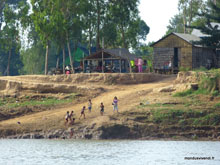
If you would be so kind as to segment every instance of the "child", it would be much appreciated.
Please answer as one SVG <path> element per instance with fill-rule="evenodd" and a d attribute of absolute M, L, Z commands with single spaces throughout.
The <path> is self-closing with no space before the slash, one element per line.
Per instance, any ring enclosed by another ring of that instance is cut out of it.
<path fill-rule="evenodd" d="M 70 114 L 69 116 L 69 111 L 67 111 L 65 118 L 66 121 L 65 124 L 69 123 L 68 122 L 68 121 Z"/>
<path fill-rule="evenodd" d="M 104 106 L 103 103 L 101 103 L 100 108 L 100 113 L 103 117 L 104 110 Z"/>
<path fill-rule="evenodd" d="M 92 108 L 92 103 L 90 99 L 89 98 L 88 109 L 90 113 Z"/>
<path fill-rule="evenodd" d="M 80 118 L 79 118 L 80 120 L 81 116 L 84 116 L 84 120 L 85 118 L 85 111 L 86 107 L 84 105 L 83 108 L 82 107 Z"/>
<path fill-rule="evenodd" d="M 71 111 L 70 116 L 69 114 L 70 124 L 74 124 L 75 120 L 74 116 L 73 118 L 74 114 L 74 111 Z"/>
<path fill-rule="evenodd" d="M 112 102 L 113 108 L 113 112 L 116 110 L 118 113 L 118 100 L 116 96 L 115 96 L 113 100 L 113 104 Z"/>

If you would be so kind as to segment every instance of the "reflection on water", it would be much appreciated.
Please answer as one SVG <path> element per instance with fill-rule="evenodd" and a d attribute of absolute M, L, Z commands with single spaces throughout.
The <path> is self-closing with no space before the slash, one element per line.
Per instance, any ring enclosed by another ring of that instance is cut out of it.
<path fill-rule="evenodd" d="M 95 165 L 170 165 L 180 165 L 184 164 L 193 165 L 220 165 L 220 142 L 201 142 L 179 141 L 119 141 L 97 141 L 75 140 L 0 140 L 0 165 L 10 164 L 14 165 L 23 164 L 31 165 L 38 164 L 63 164 Z M 207 160 L 194 160 L 192 159 L 203 158 Z"/>

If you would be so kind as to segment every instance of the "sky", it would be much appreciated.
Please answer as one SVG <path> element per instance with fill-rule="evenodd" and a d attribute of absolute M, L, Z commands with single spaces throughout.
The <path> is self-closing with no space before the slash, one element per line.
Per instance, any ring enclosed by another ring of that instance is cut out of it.
<path fill-rule="evenodd" d="M 146 23 L 150 28 L 150 32 L 147 36 L 147 43 L 152 41 L 156 41 L 162 38 L 165 34 L 167 30 L 167 26 L 169 25 L 169 21 L 171 17 L 178 13 L 178 0 L 140 0 L 140 4 L 139 7 L 141 19 L 145 21 Z"/>

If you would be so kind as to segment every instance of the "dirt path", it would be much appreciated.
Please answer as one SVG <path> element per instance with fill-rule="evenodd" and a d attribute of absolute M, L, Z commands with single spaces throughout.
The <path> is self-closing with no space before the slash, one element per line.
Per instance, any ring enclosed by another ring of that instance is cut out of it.
<path fill-rule="evenodd" d="M 86 119 L 78 120 L 82 106 L 87 106 L 87 102 L 70 106 L 65 108 L 57 109 L 56 107 L 52 110 L 45 111 L 12 119 L 0 122 L 0 128 L 10 128 L 14 129 L 16 126 L 16 129 L 33 130 L 38 130 L 63 127 L 65 113 L 68 111 L 74 110 L 76 117 L 76 123 L 91 124 L 91 123 L 102 124 L 109 121 L 109 116 L 113 114 L 112 105 L 112 101 L 115 95 L 119 100 L 119 111 L 121 112 L 126 111 L 139 104 L 142 100 L 142 96 L 150 92 L 154 89 L 163 87 L 171 84 L 175 78 L 173 77 L 171 78 L 165 79 L 159 82 L 155 83 L 151 83 L 135 85 L 124 85 L 113 87 L 110 87 L 114 90 L 109 90 L 95 98 L 92 98 L 93 107 L 92 109 L 92 113 L 88 113 L 86 110 Z M 104 116 L 100 116 L 100 109 L 99 107 L 101 102 L 103 102 L 105 107 L 105 112 Z M 17 124 L 18 120 L 22 124 L 20 125 Z"/>

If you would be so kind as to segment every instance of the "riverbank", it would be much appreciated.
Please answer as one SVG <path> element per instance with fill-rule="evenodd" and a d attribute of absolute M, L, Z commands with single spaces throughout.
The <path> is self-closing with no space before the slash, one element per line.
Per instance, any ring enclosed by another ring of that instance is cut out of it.
<path fill-rule="evenodd" d="M 84 83 L 84 87 L 89 89 L 93 88 L 93 91 L 98 91 L 94 88 L 102 89 L 94 95 L 86 95 L 87 92 L 75 97 L 66 105 L 59 105 L 54 104 L 44 109 L 40 112 L 31 113 L 21 116 L 15 116 L 10 119 L 3 119 L 0 123 L 0 137 L 5 138 L 40 139 L 44 138 L 53 139 L 57 138 L 64 139 L 139 139 L 150 140 L 154 139 L 173 140 L 220 140 L 220 119 L 219 115 L 220 107 L 220 96 L 216 91 L 212 94 L 194 88 L 198 88 L 197 79 L 189 73 L 180 73 L 177 79 L 173 76 L 166 76 L 159 80 L 157 74 L 157 80 L 143 84 L 113 84 L 109 86 L 107 81 L 98 83 Z M 92 113 L 86 112 L 86 119 L 79 120 L 80 110 L 83 105 L 87 106 L 87 100 L 92 97 L 93 107 Z M 66 111 L 72 109 L 76 112 L 76 122 L 72 125 L 65 125 L 64 117 Z M 119 114 L 112 112 L 112 108 L 111 101 L 114 96 L 118 96 L 119 100 Z M 104 102 L 105 108 L 104 116 L 100 116 L 99 111 L 100 102 Z M 44 83 L 41 78 L 41 85 Z M 187 79 L 189 81 L 180 82 Z M 78 102 L 73 100 L 81 101 Z M 35 83 L 37 83 L 35 78 Z M 187 92 L 182 91 L 187 90 Z"/>

